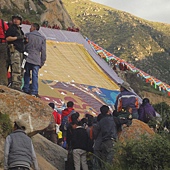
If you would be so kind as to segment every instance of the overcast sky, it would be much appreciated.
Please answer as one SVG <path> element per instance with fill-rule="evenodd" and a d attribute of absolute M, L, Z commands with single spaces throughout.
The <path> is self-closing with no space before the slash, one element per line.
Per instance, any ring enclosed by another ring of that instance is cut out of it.
<path fill-rule="evenodd" d="M 92 1 L 110 6 L 117 9 L 125 11 L 137 16 L 148 20 L 162 22 L 166 23 L 170 23 L 170 0 L 92 0 Z"/>

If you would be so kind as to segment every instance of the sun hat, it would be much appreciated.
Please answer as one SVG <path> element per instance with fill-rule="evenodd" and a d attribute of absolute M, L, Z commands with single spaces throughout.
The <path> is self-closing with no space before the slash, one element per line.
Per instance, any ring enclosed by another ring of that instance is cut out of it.
<path fill-rule="evenodd" d="M 24 121 L 20 119 L 16 120 L 15 120 L 14 124 L 15 123 L 17 126 L 23 130 L 26 130 L 26 126 L 27 126 L 25 121 Z"/>
<path fill-rule="evenodd" d="M 131 91 L 131 88 L 129 83 L 125 82 L 123 82 L 120 86 L 124 88 L 129 91 Z"/>

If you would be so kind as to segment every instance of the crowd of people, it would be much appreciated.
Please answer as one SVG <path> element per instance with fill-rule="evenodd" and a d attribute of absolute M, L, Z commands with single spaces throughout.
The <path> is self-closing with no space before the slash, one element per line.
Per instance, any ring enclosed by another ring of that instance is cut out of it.
<path fill-rule="evenodd" d="M 53 110 L 52 116 L 53 114 L 54 119 L 45 130 L 41 132 L 42 135 L 53 142 L 68 150 L 68 158 L 67 165 L 69 170 L 73 169 L 78 170 L 82 169 L 85 170 L 91 169 L 96 170 L 105 170 L 105 163 L 112 164 L 114 157 L 114 146 L 117 141 L 118 135 L 118 131 L 121 131 L 122 125 L 131 126 L 132 122 L 132 119 L 138 119 L 146 123 L 157 117 L 154 109 L 147 98 L 143 99 L 143 102 L 140 106 L 138 97 L 132 90 L 127 82 L 123 82 L 120 86 L 120 92 L 115 103 L 115 109 L 113 113 L 107 105 L 100 106 L 100 112 L 96 118 L 87 113 L 83 118 L 74 108 L 74 104 L 71 100 L 67 103 L 67 107 L 60 113 L 57 109 L 54 103 L 49 103 L 49 105 Z M 46 60 L 46 39 L 38 32 L 40 27 L 38 23 L 32 23 L 30 27 L 30 33 L 24 34 L 20 26 L 22 22 L 22 18 L 19 14 L 12 17 L 12 23 L 9 27 L 2 19 L 0 23 L 3 29 L 0 33 L 0 48 L 2 59 L 0 65 L 0 69 L 1 73 L 5 73 L 0 81 L 0 84 L 4 85 L 8 85 L 12 88 L 24 92 L 33 96 L 38 97 L 38 71 L 44 64 Z M 4 170 L 8 169 L 15 170 L 15 169 L 26 170 L 30 169 L 31 164 L 34 164 L 35 169 L 38 170 L 38 166 L 33 146 L 31 141 L 25 133 L 26 125 L 20 120 L 16 120 L 14 126 L 14 132 L 9 135 L 6 139 L 5 148 L 5 159 Z M 7 72 L 10 66 L 11 70 L 11 80 L 10 85 L 7 81 Z M 93 153 L 89 157 L 87 162 L 87 153 Z M 22 83 L 22 79 L 24 79 L 24 84 L 21 90 Z M 69 159 L 73 156 L 73 160 Z M 74 162 L 74 166 L 70 164 Z"/>
<path fill-rule="evenodd" d="M 101 106 L 100 112 L 96 118 L 87 113 L 83 118 L 74 108 L 74 104 L 71 100 L 67 103 L 67 107 L 62 112 L 58 112 L 56 107 L 54 103 L 49 103 L 49 105 L 53 110 L 54 122 L 50 123 L 49 127 L 46 128 L 41 134 L 53 142 L 68 150 L 68 163 L 69 170 L 73 169 L 78 170 L 82 167 L 83 170 L 91 169 L 96 170 L 101 170 L 105 169 L 105 163 L 113 164 L 114 156 L 114 146 L 117 141 L 118 136 L 118 132 L 122 131 L 122 126 L 130 127 L 132 123 L 132 119 L 138 119 L 146 123 L 153 120 L 156 116 L 156 113 L 150 102 L 148 98 L 144 98 L 142 104 L 139 106 L 138 98 L 136 94 L 132 92 L 129 83 L 123 82 L 120 86 L 120 93 L 117 97 L 115 105 L 115 110 L 112 112 L 109 106 L 105 105 Z M 74 162 L 74 165 L 71 163 Z M 89 160 L 86 159 L 89 158 Z"/>

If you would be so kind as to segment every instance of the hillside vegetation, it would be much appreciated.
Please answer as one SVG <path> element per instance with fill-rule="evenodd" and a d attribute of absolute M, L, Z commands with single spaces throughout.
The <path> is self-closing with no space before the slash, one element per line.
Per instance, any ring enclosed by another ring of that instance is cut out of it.
<path fill-rule="evenodd" d="M 72 18 L 73 22 L 81 29 L 82 34 L 86 36 L 93 41 L 109 51 L 113 53 L 118 57 L 123 58 L 132 63 L 139 68 L 156 77 L 161 80 L 166 82 L 170 84 L 170 79 L 169 75 L 170 69 L 170 24 L 159 23 L 147 21 L 143 19 L 139 18 L 128 13 L 124 12 L 93 2 L 89 0 L 63 0 L 64 5 Z"/>

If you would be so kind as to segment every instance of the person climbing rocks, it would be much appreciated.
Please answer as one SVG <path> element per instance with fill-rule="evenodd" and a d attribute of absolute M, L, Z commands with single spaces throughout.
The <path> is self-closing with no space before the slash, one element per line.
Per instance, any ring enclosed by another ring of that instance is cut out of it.
<path fill-rule="evenodd" d="M 150 100 L 148 98 L 144 98 L 141 105 L 139 109 L 139 120 L 143 121 L 143 122 L 147 123 L 153 119 L 155 116 L 156 118 L 156 113 L 154 108 L 153 107 L 150 103 Z"/>
<path fill-rule="evenodd" d="M 117 112 L 121 112 L 123 110 L 121 109 L 126 109 L 127 105 L 128 106 L 132 108 L 132 118 L 134 119 L 138 119 L 138 114 L 139 104 L 137 95 L 132 92 L 131 93 L 131 89 L 129 83 L 125 82 L 123 82 L 120 86 L 120 93 L 117 97 L 115 104 L 115 108 Z"/>
<path fill-rule="evenodd" d="M 33 165 L 35 170 L 39 170 L 38 164 L 37 161 L 36 156 L 32 142 L 30 138 L 26 135 L 25 131 L 27 126 L 25 122 L 23 120 L 19 119 L 14 122 L 14 130 L 11 134 L 7 136 L 5 143 L 4 156 L 4 170 L 29 170 L 32 165 Z"/>

